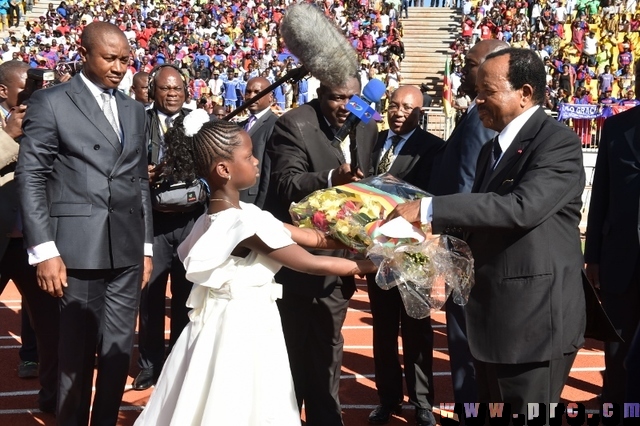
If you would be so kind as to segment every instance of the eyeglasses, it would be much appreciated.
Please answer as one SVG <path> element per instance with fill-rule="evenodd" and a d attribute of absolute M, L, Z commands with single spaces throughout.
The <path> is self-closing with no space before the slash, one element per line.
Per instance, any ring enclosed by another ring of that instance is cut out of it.
<path fill-rule="evenodd" d="M 409 105 L 399 105 L 393 102 L 388 104 L 388 111 L 393 113 L 399 111 L 400 111 L 406 114 L 410 114 L 418 107 L 416 107 Z"/>

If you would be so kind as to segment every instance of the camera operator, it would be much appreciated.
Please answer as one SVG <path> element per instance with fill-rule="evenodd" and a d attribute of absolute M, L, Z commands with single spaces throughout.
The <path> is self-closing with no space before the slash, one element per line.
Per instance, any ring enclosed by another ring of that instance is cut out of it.
<path fill-rule="evenodd" d="M 23 306 L 26 310 L 34 328 L 38 351 L 31 359 L 24 359 L 19 368 L 19 375 L 23 376 L 34 363 L 40 361 L 35 366 L 42 387 L 39 393 L 39 407 L 42 412 L 55 413 L 56 401 L 58 359 L 57 355 L 58 337 L 58 301 L 39 288 L 36 277 L 36 268 L 28 264 L 27 253 L 23 243 L 21 219 L 19 214 L 17 189 L 13 176 L 18 154 L 19 139 L 22 135 L 22 122 L 27 107 L 22 104 L 28 95 L 25 89 L 29 64 L 17 61 L 11 61 L 0 64 L 0 109 L 3 129 L 0 134 L 0 293 L 9 280 L 13 280 L 23 297 Z"/>
<path fill-rule="evenodd" d="M 189 320 L 186 302 L 192 286 L 185 276 L 186 272 L 177 255 L 177 249 L 190 232 L 196 220 L 205 210 L 206 193 L 200 182 L 173 182 L 163 171 L 163 154 L 166 147 L 165 135 L 177 119 L 191 112 L 184 107 L 188 97 L 188 82 L 177 67 L 169 64 L 158 65 L 150 74 L 148 81 L 148 94 L 154 108 L 147 110 L 146 136 L 149 142 L 149 178 L 153 210 L 153 271 L 148 285 L 142 290 L 140 304 L 139 358 L 138 363 L 141 370 L 133 382 L 133 390 L 146 390 L 157 382 L 165 359 L 165 298 L 167 281 L 170 274 L 171 296 L 170 350 Z"/>

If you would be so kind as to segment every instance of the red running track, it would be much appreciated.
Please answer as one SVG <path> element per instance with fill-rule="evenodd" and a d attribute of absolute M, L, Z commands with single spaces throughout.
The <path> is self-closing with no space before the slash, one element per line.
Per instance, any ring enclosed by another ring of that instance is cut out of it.
<path fill-rule="evenodd" d="M 351 303 L 343 331 L 345 339 L 345 347 L 340 394 L 342 406 L 345 426 L 368 426 L 367 417 L 378 401 L 373 380 L 372 338 L 371 319 L 366 284 L 360 283 Z M 18 351 L 20 344 L 20 295 L 11 282 L 0 297 L 0 394 L 0 425 L 16 426 L 39 425 L 56 425 L 53 416 L 39 412 L 37 402 L 38 383 L 36 379 L 21 379 L 17 377 Z M 595 397 L 599 392 L 602 383 L 601 372 L 605 366 L 601 343 L 589 340 L 586 346 L 579 352 L 569 380 L 562 394 L 563 401 L 583 402 L 588 410 L 597 408 Z M 435 399 L 437 408 L 439 403 L 453 401 L 449 368 L 444 313 L 438 312 L 432 316 L 435 329 L 434 350 Z M 131 426 L 150 395 L 150 390 L 141 392 L 132 390 L 130 385 L 138 371 L 134 361 L 121 407 L 118 425 Z M 389 426 L 413 424 L 413 411 L 405 401 L 405 408 L 401 417 L 394 417 Z"/>

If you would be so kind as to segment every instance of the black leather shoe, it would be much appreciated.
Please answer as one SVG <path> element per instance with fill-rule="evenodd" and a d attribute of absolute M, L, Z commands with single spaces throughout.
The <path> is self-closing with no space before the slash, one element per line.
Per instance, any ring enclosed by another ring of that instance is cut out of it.
<path fill-rule="evenodd" d="M 435 426 L 436 422 L 435 418 L 431 410 L 429 409 L 416 408 L 416 415 L 415 413 L 416 421 L 416 426 Z"/>
<path fill-rule="evenodd" d="M 135 390 L 145 390 L 149 388 L 154 385 L 155 385 L 157 378 L 155 377 L 153 368 L 143 368 L 137 376 L 134 381 L 132 387 Z"/>
<path fill-rule="evenodd" d="M 402 404 L 398 404 L 396 405 L 378 405 L 370 414 L 368 418 L 368 423 L 379 425 L 388 423 L 392 414 L 400 415 L 402 411 Z"/>

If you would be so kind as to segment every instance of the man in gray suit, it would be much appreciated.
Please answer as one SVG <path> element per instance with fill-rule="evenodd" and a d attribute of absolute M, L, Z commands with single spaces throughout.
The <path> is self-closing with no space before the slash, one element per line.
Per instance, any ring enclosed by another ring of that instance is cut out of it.
<path fill-rule="evenodd" d="M 578 350 L 584 343 L 586 313 L 582 274 L 582 257 L 579 230 L 581 198 L 585 180 L 580 140 L 574 132 L 546 115 L 542 108 L 546 86 L 544 65 L 534 51 L 509 48 L 489 55 L 478 71 L 476 102 L 480 118 L 485 126 L 500 133 L 481 150 L 476 178 L 471 193 L 439 196 L 402 204 L 389 217 L 401 215 L 410 222 L 431 222 L 435 233 L 457 228 L 464 233 L 475 259 L 475 283 L 465 308 L 470 349 L 475 361 L 479 402 L 509 402 L 513 413 L 525 414 L 528 402 L 557 403 Z"/>
<path fill-rule="evenodd" d="M 278 116 L 272 112 L 270 107 L 273 101 L 273 94 L 269 93 L 248 107 L 249 113 L 249 118 L 239 124 L 248 132 L 251 138 L 253 145 L 253 156 L 258 159 L 260 164 L 260 176 L 256 183 L 253 187 L 241 191 L 240 196 L 241 201 L 254 204 L 259 207 L 263 208 L 268 188 L 271 169 L 271 162 L 269 156 L 265 155 L 267 142 L 271 136 L 276 120 L 277 122 Z M 269 81 L 263 77 L 256 77 L 248 80 L 244 98 L 247 101 L 255 96 L 270 85 Z"/>
<path fill-rule="evenodd" d="M 38 396 L 39 407 L 42 412 L 55 413 L 57 394 L 57 385 L 58 359 L 57 355 L 58 337 L 58 301 L 38 288 L 35 268 L 28 264 L 24 243 L 20 218 L 17 187 L 14 175 L 19 149 L 18 141 L 22 134 L 22 123 L 27 107 L 19 104 L 22 100 L 26 83 L 28 64 L 17 61 L 10 61 L 0 64 L 0 105 L 5 119 L 0 135 L 0 294 L 10 279 L 14 281 L 23 298 L 23 315 L 28 314 L 26 324 L 33 324 L 38 351 L 35 355 L 36 369 L 42 387 Z M 25 322 L 23 317 L 23 337 L 25 330 Z"/>
<path fill-rule="evenodd" d="M 96 389 L 91 416 L 91 425 L 115 426 L 130 363 L 139 295 L 151 272 L 151 246 L 153 239 L 147 165 L 147 149 L 144 137 L 145 112 L 143 105 L 117 91 L 129 63 L 130 46 L 121 30 L 109 23 L 95 22 L 85 27 L 79 52 L 83 62 L 83 71 L 67 83 L 36 92 L 32 97 L 24 122 L 24 132 L 16 173 L 29 263 L 36 265 L 39 287 L 60 299 L 60 330 L 57 422 L 61 425 L 85 425 L 89 423 L 95 355 L 98 354 Z"/>
<path fill-rule="evenodd" d="M 478 70 L 488 54 L 510 47 L 507 43 L 497 40 L 485 40 L 477 43 L 471 48 L 465 58 L 465 63 L 462 69 L 461 88 L 474 99 L 448 139 L 444 149 L 438 153 L 428 191 L 435 195 L 442 195 L 471 192 L 476 173 L 476 165 L 481 148 L 497 134 L 494 130 L 484 127 L 479 117 L 475 102 L 476 94 L 476 78 Z M 477 401 L 477 394 L 475 372 L 467 338 L 464 309 L 449 298 L 446 303 L 446 316 L 447 336 L 454 396 L 455 402 L 461 403 Z M 460 233 L 452 232 L 455 237 L 463 237 Z"/>

